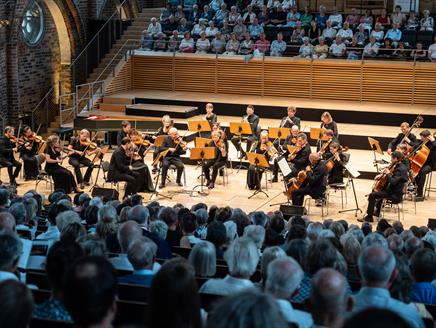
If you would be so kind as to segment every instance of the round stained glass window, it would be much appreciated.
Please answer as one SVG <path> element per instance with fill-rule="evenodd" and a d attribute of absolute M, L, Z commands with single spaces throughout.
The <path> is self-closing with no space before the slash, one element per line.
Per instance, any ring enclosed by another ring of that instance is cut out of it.
<path fill-rule="evenodd" d="M 25 11 L 21 25 L 21 29 L 23 36 L 24 40 L 30 45 L 36 45 L 42 40 L 44 32 L 44 17 L 42 9 L 38 3 L 35 0 L 30 7 Z"/>

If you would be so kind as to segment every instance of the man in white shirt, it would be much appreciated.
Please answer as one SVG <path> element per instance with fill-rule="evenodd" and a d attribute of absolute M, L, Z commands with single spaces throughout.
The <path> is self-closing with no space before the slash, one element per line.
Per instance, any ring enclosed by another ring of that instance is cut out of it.
<path fill-rule="evenodd" d="M 328 21 L 329 19 L 332 23 L 332 26 L 336 28 L 336 29 L 340 29 L 342 26 L 343 21 L 343 17 L 342 14 L 339 13 L 336 6 L 334 7 L 333 8 L 333 13 L 329 16 Z"/>
<path fill-rule="evenodd" d="M 341 36 L 343 42 L 347 43 L 351 42 L 351 40 L 353 36 L 353 32 L 349 27 L 349 23 L 347 22 L 345 22 L 343 26 L 343 28 L 338 31 L 337 36 Z"/>
<path fill-rule="evenodd" d="M 389 292 L 390 287 L 397 274 L 396 265 L 396 260 L 392 252 L 387 248 L 380 246 L 371 246 L 364 249 L 361 253 L 358 260 L 358 267 L 361 279 L 362 287 L 360 291 L 353 297 L 353 307 L 352 312 L 356 313 L 371 307 L 373 307 L 390 310 L 396 313 L 409 323 L 410 327 L 423 328 L 424 324 L 416 307 L 414 307 L 392 298 Z"/>
<path fill-rule="evenodd" d="M 10 279 L 17 280 L 19 279 L 12 273 L 16 270 L 22 250 L 22 242 L 14 232 L 7 228 L 0 229 L 0 282 Z"/>
<path fill-rule="evenodd" d="M 264 28 L 258 23 L 258 18 L 256 18 L 252 21 L 254 22 L 248 27 L 248 30 L 252 39 L 258 39 L 260 35 L 260 34 L 264 32 Z"/>
<path fill-rule="evenodd" d="M 248 279 L 255 273 L 259 259 L 259 253 L 257 247 L 251 239 L 244 237 L 242 237 L 237 239 L 232 243 L 224 254 L 224 258 L 229 268 L 229 275 L 222 279 L 211 279 L 204 283 L 200 289 L 199 292 L 203 293 L 221 295 L 228 295 L 247 288 L 254 287 L 254 284 Z"/>
<path fill-rule="evenodd" d="M 150 21 L 150 23 L 147 29 L 147 31 L 150 35 L 155 36 L 159 33 L 162 32 L 162 28 L 160 23 L 159 23 L 155 17 L 152 17 Z"/>
<path fill-rule="evenodd" d="M 436 61 L 436 34 L 434 38 L 434 42 L 433 44 L 429 46 L 428 51 L 428 56 L 431 61 Z"/>
<path fill-rule="evenodd" d="M 337 30 L 336 29 L 332 27 L 332 22 L 331 20 L 327 20 L 326 24 L 326 28 L 323 30 L 322 35 L 326 41 L 330 42 L 334 40 L 336 36 L 337 32 Z"/>
<path fill-rule="evenodd" d="M 330 46 L 330 51 L 329 49 L 330 54 L 336 57 L 340 57 L 344 55 L 346 50 L 346 46 L 345 45 L 342 41 L 342 37 L 338 35 L 337 34 L 335 42 Z"/>
<path fill-rule="evenodd" d="M 370 41 L 364 48 L 363 52 L 365 56 L 370 57 L 376 57 L 378 53 L 379 47 L 379 46 L 374 37 L 370 37 Z"/>
<path fill-rule="evenodd" d="M 275 298 L 276 303 L 279 310 L 288 323 L 295 323 L 301 328 L 307 328 L 312 327 L 313 323 L 312 316 L 306 312 L 293 309 L 292 305 L 290 302 L 291 298 L 298 293 L 299 286 L 304 276 L 304 273 L 299 264 L 291 257 L 277 258 L 269 264 L 267 268 L 267 277 L 265 287 L 266 292 L 271 293 Z"/>
<path fill-rule="evenodd" d="M 218 53 L 220 54 L 224 52 L 225 50 L 226 42 L 222 36 L 221 32 L 217 32 L 214 39 L 212 40 L 211 45 L 211 49 L 213 53 Z"/>

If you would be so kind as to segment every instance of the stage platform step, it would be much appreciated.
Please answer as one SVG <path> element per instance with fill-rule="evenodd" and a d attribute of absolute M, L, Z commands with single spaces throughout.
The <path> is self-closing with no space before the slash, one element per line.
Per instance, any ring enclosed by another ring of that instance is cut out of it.
<path fill-rule="evenodd" d="M 166 114 L 173 118 L 182 118 L 187 119 L 192 117 L 198 114 L 198 107 L 187 105 L 163 104 L 158 104 L 150 103 L 152 104 L 140 103 L 136 102 L 135 104 L 131 105 L 127 105 L 125 108 L 125 114 L 128 116 L 138 116 L 161 117 Z"/>

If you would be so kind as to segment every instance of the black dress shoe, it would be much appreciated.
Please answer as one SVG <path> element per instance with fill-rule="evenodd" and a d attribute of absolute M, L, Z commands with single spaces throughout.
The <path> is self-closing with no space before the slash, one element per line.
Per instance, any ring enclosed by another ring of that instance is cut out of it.
<path fill-rule="evenodd" d="M 206 180 L 205 185 L 208 186 L 212 183 L 211 182 L 210 180 Z"/>
<path fill-rule="evenodd" d="M 211 183 L 208 185 L 208 189 L 213 189 L 214 187 L 214 183 Z"/>
<path fill-rule="evenodd" d="M 160 184 L 159 187 L 159 189 L 161 189 L 165 188 L 165 184 Z"/>
<path fill-rule="evenodd" d="M 176 182 L 177 185 L 181 187 L 185 186 L 180 182 Z"/>
<path fill-rule="evenodd" d="M 86 186 L 90 186 L 91 185 L 89 181 L 85 181 L 84 184 Z"/>
<path fill-rule="evenodd" d="M 372 216 L 367 215 L 362 218 L 361 218 L 356 219 L 360 222 L 374 222 L 374 220 Z"/>

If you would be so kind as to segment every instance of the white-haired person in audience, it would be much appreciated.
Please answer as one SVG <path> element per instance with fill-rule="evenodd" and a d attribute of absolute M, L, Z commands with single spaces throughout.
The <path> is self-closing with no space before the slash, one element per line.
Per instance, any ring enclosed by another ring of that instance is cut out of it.
<path fill-rule="evenodd" d="M 235 6 L 231 6 L 229 15 L 228 19 L 228 23 L 231 25 L 235 25 L 240 16 L 240 15 L 237 10 L 237 7 Z"/>
<path fill-rule="evenodd" d="M 219 31 L 217 27 L 215 27 L 215 25 L 213 21 L 209 21 L 209 26 L 205 29 L 206 37 L 215 37 L 216 33 Z"/>
<path fill-rule="evenodd" d="M 345 22 L 343 26 L 343 28 L 338 31 L 337 36 L 339 36 L 341 37 L 343 42 L 347 44 L 350 43 L 353 36 L 353 32 L 351 28 L 350 29 L 350 24 L 347 22 Z"/>
<path fill-rule="evenodd" d="M 313 58 L 316 59 L 324 59 L 328 57 L 329 48 L 325 41 L 324 37 L 319 37 L 319 42 L 313 49 Z"/>
<path fill-rule="evenodd" d="M 318 222 L 311 222 L 307 227 L 306 232 L 307 230 L 307 239 L 311 242 L 315 242 L 318 238 L 320 233 L 323 229 L 323 227 L 322 223 Z"/>
<path fill-rule="evenodd" d="M 210 41 L 206 38 L 206 34 L 203 30 L 200 34 L 200 38 L 197 40 L 196 45 L 196 53 L 199 54 L 205 54 L 209 51 L 210 47 Z"/>
<path fill-rule="evenodd" d="M 299 53 L 298 57 L 303 58 L 311 58 L 313 53 L 313 46 L 310 42 L 310 40 L 308 37 L 304 37 L 303 40 L 303 44 L 301 45 L 299 49 Z"/>
<path fill-rule="evenodd" d="M 335 270 L 330 268 L 321 268 L 314 276 L 312 280 L 312 286 L 310 296 L 311 312 L 314 324 L 313 327 L 341 327 L 346 317 L 346 313 L 349 309 L 352 303 L 347 291 L 346 282 L 344 276 Z"/>
<path fill-rule="evenodd" d="M 343 21 L 343 17 L 341 13 L 340 14 L 336 6 L 334 6 L 332 10 L 332 13 L 330 14 L 327 22 L 329 21 L 331 22 L 331 26 L 335 28 L 337 30 L 341 28 L 342 26 Z M 327 25 L 328 27 L 328 24 Z"/>
<path fill-rule="evenodd" d="M 353 307 L 352 312 L 357 313 L 371 307 L 375 307 L 390 310 L 396 313 L 406 320 L 411 327 L 420 328 L 425 326 L 416 308 L 390 297 L 389 289 L 396 276 L 397 272 L 395 268 L 396 264 L 396 260 L 393 254 L 387 247 L 375 246 L 371 246 L 364 248 L 359 257 L 358 264 L 362 287 L 358 293 L 353 296 Z"/>
<path fill-rule="evenodd" d="M 31 239 L 35 238 L 36 227 L 35 229 L 36 222 L 33 220 L 29 220 L 26 209 L 25 205 L 21 202 L 15 202 L 10 206 L 9 211 L 14 217 L 15 218 L 16 226 L 16 231 L 20 236 L 22 231 L 23 232 L 30 234 Z"/>
<path fill-rule="evenodd" d="M 241 17 L 246 24 L 252 24 L 255 18 L 256 18 L 256 14 L 253 11 L 253 7 L 250 5 L 249 4 L 246 8 L 245 14 L 244 12 L 241 16 Z"/>
<path fill-rule="evenodd" d="M 188 261 L 193 267 L 195 271 L 195 275 L 198 277 L 205 277 L 209 278 L 215 276 L 216 270 L 216 250 L 214 244 L 208 241 L 202 241 L 194 246 L 189 255 Z"/>
<path fill-rule="evenodd" d="M 206 29 L 206 23 L 204 19 L 200 19 L 198 23 L 193 26 L 191 33 L 194 37 L 199 37 L 203 31 L 204 33 Z"/>
<path fill-rule="evenodd" d="M 276 259 L 286 257 L 286 253 L 281 247 L 277 246 L 273 246 L 271 247 L 267 247 L 264 251 L 261 258 L 260 268 L 262 280 L 261 281 L 258 285 L 263 289 L 264 289 L 267 278 L 268 272 L 268 267 L 270 263 Z"/>
<path fill-rule="evenodd" d="M 16 271 L 18 265 L 19 259 L 22 254 L 22 248 L 23 250 L 22 242 L 14 232 L 7 228 L 2 228 L 0 231 L 0 282 L 10 279 L 14 280 L 18 280 L 17 276 L 13 273 Z"/>
<path fill-rule="evenodd" d="M 191 29 L 190 28 L 188 24 L 186 19 L 184 18 L 183 17 L 180 21 L 179 26 L 178 24 L 177 30 L 180 34 L 184 34 L 186 32 L 190 32 Z"/>
<path fill-rule="evenodd" d="M 395 47 L 402 38 L 402 32 L 398 23 L 393 23 L 392 26 L 392 28 L 387 31 L 384 38 L 385 40 L 387 39 L 391 40 L 394 47 Z"/>
<path fill-rule="evenodd" d="M 286 51 L 287 45 L 285 41 L 283 41 L 283 35 L 280 31 L 277 35 L 277 39 L 272 42 L 271 44 L 271 48 L 270 55 L 272 56 L 276 56 L 280 57 L 284 55 L 282 54 Z"/>
<path fill-rule="evenodd" d="M 212 20 L 213 16 L 213 12 L 211 11 L 209 6 L 208 5 L 204 5 L 203 8 L 203 12 L 201 12 L 201 19 L 202 19 L 206 21 Z"/>
<path fill-rule="evenodd" d="M 215 38 L 211 41 L 211 50 L 213 53 L 217 53 L 220 54 L 224 52 L 226 47 L 226 42 L 220 31 L 219 31 L 215 34 Z"/>
<path fill-rule="evenodd" d="M 162 28 L 160 23 L 159 23 L 155 17 L 153 17 L 150 19 L 150 23 L 147 29 L 147 31 L 151 36 L 155 36 L 159 33 L 162 32 Z"/>
<path fill-rule="evenodd" d="M 370 37 L 369 43 L 365 45 L 363 52 L 364 56 L 369 57 L 376 57 L 378 53 L 379 49 L 379 46 L 374 37 Z"/>
<path fill-rule="evenodd" d="M 227 42 L 224 54 L 225 55 L 236 55 L 238 52 L 240 47 L 240 43 L 237 38 L 237 36 L 235 32 L 232 32 L 230 35 L 230 40 Z"/>
<path fill-rule="evenodd" d="M 244 25 L 244 21 L 242 18 L 238 18 L 236 24 L 233 29 L 233 32 L 236 33 L 236 36 L 238 40 L 242 40 L 242 39 L 247 31 L 247 28 L 245 24 Z"/>
<path fill-rule="evenodd" d="M 167 42 L 164 38 L 165 34 L 163 32 L 159 32 L 158 34 L 157 32 L 157 38 L 154 42 L 153 49 L 155 51 L 165 51 L 167 47 Z"/>
<path fill-rule="evenodd" d="M 231 243 L 238 237 L 237 232 L 237 226 L 235 222 L 230 220 L 223 223 L 226 229 L 226 234 L 228 241 L 229 245 Z"/>
<path fill-rule="evenodd" d="M 329 54 L 330 54 L 335 57 L 340 57 L 344 56 L 346 50 L 346 46 L 345 43 L 342 42 L 342 37 L 339 35 L 337 35 L 335 40 L 336 41 L 332 43 L 329 49 Z"/>
<path fill-rule="evenodd" d="M 259 39 L 260 35 L 260 34 L 264 32 L 264 30 L 263 26 L 259 24 L 258 18 L 256 18 L 252 21 L 254 22 L 250 25 L 249 24 L 248 31 L 249 33 L 251 38 L 255 40 Z"/>
<path fill-rule="evenodd" d="M 436 60 L 436 34 L 434 37 L 434 43 L 429 46 L 428 49 L 428 56 L 429 60 L 433 61 L 434 63 Z"/>
<path fill-rule="evenodd" d="M 224 279 L 212 279 L 203 284 L 199 291 L 202 293 L 225 295 L 231 294 L 246 288 L 251 288 L 255 285 L 249 280 L 256 270 L 259 260 L 259 253 L 257 248 L 253 241 L 248 238 L 242 237 L 235 240 L 228 248 L 224 254 L 224 258 L 229 268 L 229 273 Z"/>
<path fill-rule="evenodd" d="M 127 256 L 128 260 L 132 266 L 133 270 L 133 274 L 126 275 L 119 278 L 119 282 L 123 283 L 139 285 L 150 286 L 155 273 L 153 269 L 156 257 L 157 247 L 155 243 L 150 239 L 145 237 L 141 237 L 135 241 L 130 244 L 127 252 Z"/>
<path fill-rule="evenodd" d="M 290 302 L 293 295 L 298 292 L 299 286 L 303 278 L 304 273 L 299 264 L 292 257 L 284 257 L 282 258 L 276 259 L 269 264 L 267 270 L 268 272 L 265 287 L 265 291 L 274 296 L 279 310 L 287 322 L 296 324 L 301 328 L 312 328 L 313 322 L 311 315 L 306 312 L 297 310 L 293 308 Z"/>
<path fill-rule="evenodd" d="M 177 22 L 179 22 L 182 18 L 186 18 L 185 17 L 184 9 L 182 5 L 178 5 L 175 12 L 174 11 L 174 16 Z"/>
<path fill-rule="evenodd" d="M 223 21 L 229 18 L 229 10 L 227 9 L 227 5 L 224 1 L 221 5 L 220 9 L 216 12 L 213 19 L 216 24 L 220 27 L 223 26 Z"/>
<path fill-rule="evenodd" d="M 167 50 L 169 52 L 175 52 L 179 50 L 180 41 L 179 36 L 179 32 L 176 30 L 174 30 L 168 41 L 168 45 Z"/>
<path fill-rule="evenodd" d="M 184 37 L 180 43 L 179 47 L 179 51 L 185 53 L 190 53 L 194 52 L 194 40 L 191 36 L 190 32 L 185 32 L 184 35 Z"/>
<path fill-rule="evenodd" d="M 383 42 L 384 38 L 384 31 L 382 30 L 382 26 L 380 23 L 376 23 L 374 29 L 371 31 L 370 36 L 375 38 L 377 42 Z"/>
<path fill-rule="evenodd" d="M 163 221 L 159 220 L 153 220 L 149 225 L 149 229 L 152 234 L 154 234 L 160 238 L 164 240 L 166 240 L 167 236 L 168 228 L 167 224 Z"/>
<path fill-rule="evenodd" d="M 254 42 L 251 40 L 250 35 L 247 31 L 244 35 L 244 39 L 240 42 L 240 47 L 238 53 L 238 54 L 243 55 L 247 55 L 252 54 L 254 46 Z"/>
<path fill-rule="evenodd" d="M 359 45 L 363 46 L 366 44 L 367 38 L 367 33 L 364 28 L 363 24 L 360 24 L 358 28 L 358 30 L 354 35 L 353 37 L 355 37 Z"/>
<path fill-rule="evenodd" d="M 249 225 L 244 228 L 243 236 L 249 238 L 255 243 L 260 255 L 261 255 L 261 248 L 262 248 L 265 237 L 265 228 L 259 225 Z"/>
<path fill-rule="evenodd" d="M 322 32 L 322 36 L 325 40 L 326 41 L 330 43 L 331 41 L 332 43 L 335 38 L 337 33 L 337 29 L 332 26 L 332 21 L 329 19 L 326 24 L 327 24 L 325 29 Z"/>
<path fill-rule="evenodd" d="M 129 220 L 119 226 L 117 233 L 117 240 L 119 244 L 120 248 L 120 254 L 116 257 L 111 257 L 109 260 L 115 269 L 124 270 L 133 270 L 133 269 L 127 257 L 127 253 L 129 248 L 129 245 L 138 240 L 142 238 L 142 231 L 141 227 L 137 222 Z"/>
<path fill-rule="evenodd" d="M 432 16 L 430 16 L 430 11 L 427 9 L 426 8 L 423 12 L 423 17 L 420 22 L 421 27 L 420 30 L 423 31 L 433 31 L 434 27 L 434 20 Z"/>

